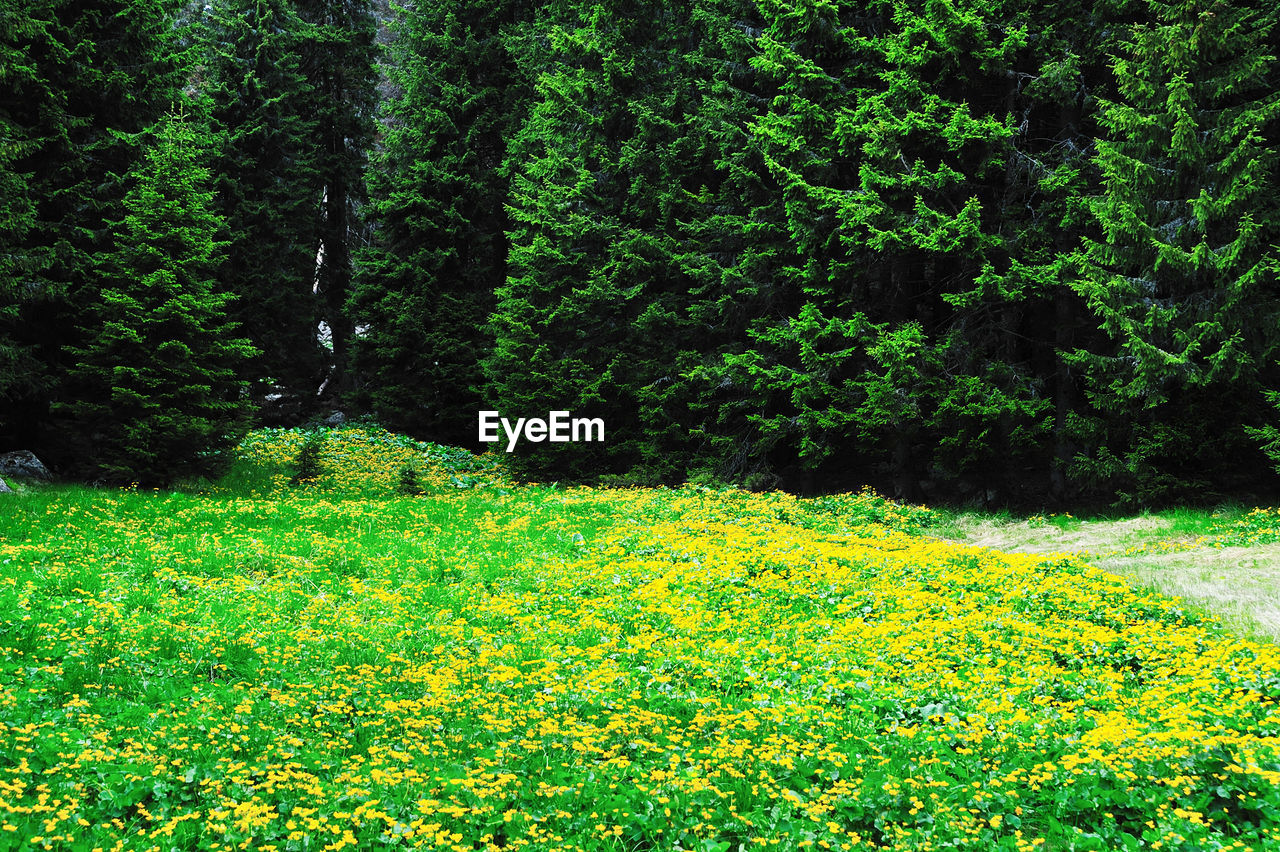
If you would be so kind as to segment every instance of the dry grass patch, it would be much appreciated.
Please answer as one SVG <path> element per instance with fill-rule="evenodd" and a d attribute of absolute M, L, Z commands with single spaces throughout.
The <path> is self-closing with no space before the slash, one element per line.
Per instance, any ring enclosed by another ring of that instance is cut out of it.
<path fill-rule="evenodd" d="M 1166 516 L 1149 515 L 1119 520 L 1081 520 L 1065 516 L 1018 519 L 961 515 L 945 526 L 945 538 L 1006 552 L 1061 553 L 1084 557 L 1097 567 L 1125 578 L 1135 587 L 1180 598 L 1217 617 L 1237 631 L 1273 642 L 1280 641 L 1280 543 L 1266 541 L 1246 546 L 1226 546 L 1212 531 L 1223 523 L 1210 514 L 1185 511 Z"/>
<path fill-rule="evenodd" d="M 1213 613 L 1235 628 L 1273 642 L 1280 641 L 1280 544 L 1266 544 L 1247 547 L 1203 547 L 1184 552 L 1148 555 L 1105 557 L 1094 561 L 1099 567 L 1129 579 L 1133 584 L 1185 599 Z"/>
<path fill-rule="evenodd" d="M 1044 521 L 977 518 L 964 522 L 962 534 L 953 538 L 967 543 L 1008 552 L 1034 552 L 1097 553 L 1125 548 L 1159 538 L 1173 527 L 1172 521 L 1154 516 L 1114 521 L 1067 521 L 1062 526 Z"/>

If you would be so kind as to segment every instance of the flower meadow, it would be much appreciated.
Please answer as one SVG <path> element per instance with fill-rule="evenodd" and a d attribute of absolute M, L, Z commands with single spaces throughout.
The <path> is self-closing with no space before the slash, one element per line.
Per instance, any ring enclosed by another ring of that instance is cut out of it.
<path fill-rule="evenodd" d="M 488 460 L 357 427 L 325 434 L 319 475 L 289 484 L 300 432 L 255 432 L 227 480 L 203 494 L 53 488 L 4 497 L 0 519 L 0 848 L 290 850 L 388 849 L 677 850 L 823 849 L 1154 850 L 1280 849 L 1280 651 L 1239 638 L 1169 599 L 1141 594 L 1079 559 L 1004 553 L 929 539 L 929 510 L 895 505 L 868 492 L 815 499 L 699 488 L 594 490 L 516 484 Z M 424 494 L 397 496 L 397 473 L 415 465 Z"/>

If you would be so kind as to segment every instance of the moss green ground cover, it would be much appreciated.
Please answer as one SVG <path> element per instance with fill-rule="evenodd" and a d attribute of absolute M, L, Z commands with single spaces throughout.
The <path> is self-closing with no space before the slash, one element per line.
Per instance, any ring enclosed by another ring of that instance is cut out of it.
<path fill-rule="evenodd" d="M 6 496 L 0 512 L 0 843 L 8 848 L 321 850 L 342 848 L 707 850 L 778 849 L 1280 849 L 1280 654 L 1072 558 L 1000 553 L 919 535 L 931 516 L 866 494 L 811 500 L 699 489 L 610 491 L 516 486 L 490 464 L 371 430 L 347 429 L 326 437 L 320 476 L 289 486 L 301 433 L 259 433 L 244 446 L 242 463 L 220 488 L 204 495 L 56 489 Z M 405 466 L 415 467 L 423 496 L 395 497 Z"/>

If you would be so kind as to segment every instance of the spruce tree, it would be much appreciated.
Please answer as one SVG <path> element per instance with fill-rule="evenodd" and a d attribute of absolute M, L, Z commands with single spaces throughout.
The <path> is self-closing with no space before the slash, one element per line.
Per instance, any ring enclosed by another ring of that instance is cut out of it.
<path fill-rule="evenodd" d="M 232 307 L 234 317 L 261 354 L 250 366 L 249 377 L 265 392 L 267 383 L 287 393 L 313 397 L 323 379 L 328 359 L 316 336 L 322 313 L 315 286 L 324 187 L 320 175 L 319 127 L 313 86 L 303 71 L 310 31 L 288 0 L 221 0 L 211 6 L 203 29 L 204 57 L 214 128 L 221 144 L 215 162 L 218 212 L 227 225 L 227 259 L 221 268 L 221 288 L 237 297 Z"/>
<path fill-rule="evenodd" d="M 29 171 L 20 171 L 22 158 L 38 145 L 29 127 L 24 127 L 9 109 L 0 109 L 0 411 L 11 412 L 20 405 L 23 397 L 39 390 L 42 370 L 32 341 L 24 339 L 20 332 L 20 308 L 27 298 L 28 289 L 45 264 L 47 251 L 30 243 L 31 231 L 35 224 L 36 202 L 27 188 L 34 175 Z M 5 34 L 0 42 L 0 101 L 9 103 L 36 96 L 38 88 L 37 69 L 29 63 L 22 47 L 38 34 L 41 22 L 31 16 L 33 9 L 14 0 L 0 0 L 0 32 Z M 0 414 L 0 443 L 16 425 Z"/>
<path fill-rule="evenodd" d="M 872 458 L 900 496 L 917 497 L 916 483 L 927 478 L 969 479 L 966 488 L 983 493 L 1009 487 L 1035 449 L 1047 409 L 1024 354 L 1007 345 L 1020 319 L 1012 306 L 1028 297 L 1021 282 L 996 283 L 996 271 L 1009 267 L 1009 240 L 1001 232 L 1000 205 L 1014 128 L 1009 110 L 1013 69 L 1026 45 L 1026 30 L 985 3 L 798 3 L 770 8 L 752 65 L 777 86 L 777 94 L 751 127 L 778 189 L 777 200 L 794 253 L 781 268 L 779 310 L 750 331 L 752 346 L 725 363 L 757 400 L 748 437 L 757 452 L 801 461 L 801 467 L 822 475 L 867 477 Z"/>
<path fill-rule="evenodd" d="M 669 278 L 664 310 L 670 344 L 667 354 L 653 353 L 651 373 L 636 388 L 642 433 L 642 481 L 681 481 L 692 476 L 767 486 L 778 482 L 752 438 L 745 417 L 759 397 L 724 361 L 750 347 L 749 329 L 789 309 L 788 269 L 796 254 L 779 200 L 779 185 L 753 135 L 753 123 L 778 94 L 774 82 L 750 64 L 757 52 L 756 35 L 764 29 L 757 3 L 721 0 L 690 5 L 687 21 L 675 16 L 671 46 L 676 78 L 648 114 L 660 118 L 657 150 L 648 171 L 647 193 L 657 200 L 657 212 L 648 225 L 664 233 L 671 267 L 680 274 Z"/>
<path fill-rule="evenodd" d="M 735 239 L 718 234 L 701 243 L 693 238 L 723 199 L 724 176 L 717 170 L 719 119 L 715 113 L 721 89 L 708 83 L 706 49 L 720 47 L 715 26 L 697 14 L 694 4 L 596 2 L 547 7 L 537 28 L 550 36 L 523 43 L 519 61 L 538 82 L 535 101 L 511 148 L 512 177 L 509 276 L 498 294 L 492 325 L 497 340 L 486 365 L 494 406 L 514 413 L 564 409 L 604 419 L 610 436 L 606 443 L 530 447 L 519 461 L 530 474 L 589 478 L 632 471 L 638 481 L 679 478 L 684 468 L 669 441 L 688 442 L 671 414 L 689 406 L 693 398 L 687 373 L 699 366 L 699 354 L 717 350 L 733 317 L 721 261 L 734 262 L 716 250 Z M 722 224 L 740 211 L 725 204 Z"/>
<path fill-rule="evenodd" d="M 183 113 L 171 113 L 162 120 L 142 162 L 130 174 L 132 186 L 123 202 L 124 218 L 114 226 L 115 247 L 100 263 L 101 287 L 88 309 L 82 330 L 85 343 L 73 350 L 75 364 L 68 378 L 74 399 L 58 406 L 88 457 L 89 472 L 110 481 L 162 485 L 185 477 L 214 474 L 243 434 L 247 386 L 237 375 L 254 352 L 227 316 L 231 296 L 216 289 L 216 270 L 223 246 L 214 241 L 222 223 L 215 214 L 209 171 L 202 161 L 206 133 Z"/>
<path fill-rule="evenodd" d="M 518 170 L 512 177 L 510 275 L 498 292 L 494 315 L 495 349 L 485 364 L 496 409 L 519 413 L 566 409 L 580 416 L 599 416 L 615 428 L 631 417 L 618 371 L 627 369 L 621 344 L 628 333 L 630 306 L 621 289 L 610 249 L 625 242 L 618 218 L 617 152 L 628 116 L 625 103 L 602 71 L 606 64 L 624 74 L 628 47 L 616 32 L 623 20 L 612 9 L 595 12 L 570 5 L 553 18 L 554 7 L 548 7 L 540 24 L 553 37 L 532 42 L 538 52 L 522 57 L 539 83 L 538 96 L 510 152 Z M 588 477 L 610 467 L 609 458 L 621 449 L 616 432 L 611 438 L 612 453 L 602 447 L 531 446 L 520 460 L 533 475 Z M 633 453 L 627 462 L 614 462 L 614 472 L 636 461 Z"/>
<path fill-rule="evenodd" d="M 1278 176 L 1276 124 L 1280 109 L 1274 48 L 1275 9 L 1218 0 L 1151 0 L 1148 23 L 1136 25 L 1113 62 L 1119 97 L 1102 103 L 1096 160 L 1106 186 L 1091 206 L 1098 230 L 1082 251 L 1082 275 L 1074 284 L 1110 340 L 1108 346 L 1075 353 L 1075 362 L 1088 371 L 1097 426 L 1085 433 L 1094 443 L 1094 451 L 1080 462 L 1080 474 L 1119 489 L 1134 503 L 1204 495 L 1250 466 L 1245 424 L 1258 417 L 1263 398 L 1258 384 L 1277 346 L 1280 210 L 1274 190 Z"/>
<path fill-rule="evenodd" d="M 1063 0 L 1047 5 L 1000 3 L 994 14 L 1008 26 L 1025 27 L 1026 41 L 1009 70 L 1013 84 L 1005 88 L 1015 129 L 999 191 L 998 228 L 1005 240 L 1006 260 L 983 269 L 981 280 L 986 291 L 1013 296 L 1002 301 L 1006 321 L 998 344 L 1026 367 L 1023 378 L 1035 381 L 1053 406 L 1052 424 L 1039 460 L 1046 468 L 1022 473 L 1031 498 L 1047 485 L 1047 496 L 1059 502 L 1083 495 L 1085 483 L 1070 477 L 1072 461 L 1079 450 L 1077 424 L 1088 421 L 1087 406 L 1082 405 L 1079 373 L 1064 355 L 1099 335 L 1083 301 L 1069 283 L 1076 275 L 1072 257 L 1092 219 L 1082 201 L 1101 186 L 1091 160 L 1097 99 L 1115 91 L 1107 53 L 1115 48 L 1117 37 L 1146 11 L 1134 0 Z"/>
<path fill-rule="evenodd" d="M 492 346 L 485 327 L 497 290 L 506 278 L 507 142 L 518 127 L 532 93 L 508 48 L 530 15 L 529 3 L 519 2 L 467 2 L 444 5 L 429 4 L 398 10 L 385 69 L 392 95 L 383 107 L 383 135 L 369 168 L 371 243 L 359 256 L 358 277 L 352 300 L 355 321 L 365 330 L 357 343 L 358 368 L 364 380 L 366 403 L 385 425 L 436 440 L 458 443 L 474 441 L 476 412 L 484 407 L 481 362 Z"/>
<path fill-rule="evenodd" d="M 0 432 L 37 452 L 53 466 L 64 460 L 65 448 L 52 440 L 57 433 L 50 426 L 50 402 L 68 396 L 63 381 L 71 364 L 70 349 L 82 343 L 83 314 L 96 295 L 99 257 L 110 249 L 110 217 L 117 214 L 124 191 L 124 178 L 138 158 L 140 134 L 152 125 L 178 92 L 182 57 L 175 42 L 171 4 L 165 0 L 7 0 L 0 8 L 0 124 L 4 129 L 0 166 L 4 215 L 3 277 L 12 297 L 0 311 L 0 358 L 5 360 L 8 379 L 0 375 Z"/>
<path fill-rule="evenodd" d="M 362 208 L 365 199 L 364 176 L 367 154 L 373 136 L 376 95 L 376 24 L 371 0 L 298 0 L 298 13 L 308 26 L 302 70 L 311 88 L 311 108 L 315 121 L 315 162 L 321 183 L 320 234 L 316 287 L 331 348 L 331 368 L 321 389 L 338 397 L 353 389 L 356 377 L 351 367 L 351 350 L 355 329 L 349 308 L 353 275 L 353 246 L 365 237 Z"/>

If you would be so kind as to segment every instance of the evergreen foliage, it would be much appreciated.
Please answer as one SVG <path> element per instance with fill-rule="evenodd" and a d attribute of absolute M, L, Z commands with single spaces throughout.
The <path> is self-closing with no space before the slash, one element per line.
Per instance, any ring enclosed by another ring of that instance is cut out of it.
<path fill-rule="evenodd" d="M 59 406 L 78 445 L 86 450 L 92 474 L 113 481 L 153 485 L 216 472 L 244 433 L 245 384 L 237 376 L 253 352 L 247 340 L 238 338 L 226 312 L 231 296 L 216 290 L 215 273 L 223 246 L 214 239 L 222 224 L 215 214 L 209 171 L 203 163 L 202 129 L 180 112 L 164 117 L 142 162 L 130 175 L 132 186 L 123 202 L 124 218 L 115 225 L 115 251 L 103 257 L 99 271 L 102 286 L 86 311 L 82 331 L 85 344 L 74 349 L 75 364 L 66 379 L 75 396 Z"/>
<path fill-rule="evenodd" d="M 1114 60 L 1119 97 L 1102 103 L 1098 115 L 1103 131 L 1095 156 L 1106 186 L 1091 206 L 1100 234 L 1084 243 L 1082 276 L 1075 283 L 1107 338 L 1105 348 L 1076 352 L 1073 359 L 1087 370 L 1097 419 L 1085 428 L 1097 450 L 1079 461 L 1081 473 L 1142 503 L 1211 488 L 1217 470 L 1248 454 L 1247 425 L 1259 415 L 1261 379 L 1277 345 L 1280 208 L 1277 204 L 1277 119 L 1280 115 L 1276 59 L 1272 49 L 1277 10 L 1224 2 L 1151 0 L 1149 22 L 1135 26 Z"/>
<path fill-rule="evenodd" d="M 47 260 L 43 247 L 30 245 L 30 235 L 36 220 L 36 201 L 27 187 L 34 175 L 19 170 L 21 159 L 37 145 L 30 133 L 8 109 L 0 109 L 0 408 L 12 410 L 24 396 L 39 389 L 42 370 L 32 341 L 23 339 L 20 333 L 20 307 L 26 299 L 26 291 Z M 29 61 L 24 49 L 40 31 L 42 22 L 31 14 L 36 11 L 13 0 L 2 0 L 0 7 L 0 92 L 5 103 L 36 95 L 38 72 Z"/>
<path fill-rule="evenodd" d="M 399 475 L 399 481 L 397 485 L 397 493 L 406 496 L 415 496 L 420 495 L 425 492 L 419 480 L 419 475 L 417 469 L 411 464 L 406 464 L 400 468 Z"/>
<path fill-rule="evenodd" d="M 537 84 L 534 104 L 511 149 L 512 173 L 509 272 L 492 317 L 496 348 L 485 364 L 493 403 L 503 410 L 531 412 L 570 408 L 579 416 L 602 418 L 611 432 L 608 444 L 571 444 L 545 448 L 519 460 L 530 474 L 593 478 L 630 471 L 635 482 L 668 479 L 684 474 L 673 446 L 688 454 L 687 428 L 678 415 L 694 403 L 690 375 L 750 313 L 750 284 L 737 277 L 745 260 L 735 250 L 744 237 L 723 227 L 742 223 L 743 213 L 731 191 L 738 184 L 723 146 L 735 136 L 733 109 L 742 103 L 726 80 L 724 46 L 736 44 L 725 30 L 732 19 L 686 3 L 595 3 L 549 8 L 536 25 L 552 37 L 525 43 L 521 61 Z"/>
<path fill-rule="evenodd" d="M 1100 499 L 1140 503 L 1242 495 L 1274 484 L 1261 461 L 1278 446 L 1280 217 L 1277 200 L 1280 111 L 1276 9 L 1253 0 L 947 0 L 452 1 L 383 10 L 370 0 L 224 0 L 180 9 L 166 0 L 0 0 L 0 444 L 33 446 L 58 462 L 88 451 L 94 430 L 111 437 L 97 471 L 118 479 L 153 478 L 221 445 L 226 429 L 191 425 L 233 422 L 241 380 L 308 406 L 318 392 L 365 409 L 392 427 L 446 442 L 470 443 L 481 408 L 519 419 L 561 410 L 606 421 L 607 442 L 519 444 L 515 465 L 530 478 L 646 483 L 698 480 L 823 492 L 870 484 L 908 498 L 991 502 Z M 140 364 L 138 340 L 161 341 L 147 298 L 165 285 L 190 295 L 169 352 L 227 341 L 208 374 L 165 387 Z M 142 135 L 176 99 L 183 81 L 198 119 L 168 119 L 144 162 Z M 50 406 L 73 420 L 75 442 L 50 442 Z M 391 32 L 379 82 L 373 61 L 379 24 Z M 174 420 L 175 445 L 149 445 L 165 416 Z M 167 198 L 169 219 L 144 216 L 143 197 Z M 166 266 L 150 250 L 168 238 L 177 249 Z M 237 325 L 261 353 L 245 362 Z"/>
<path fill-rule="evenodd" d="M 1001 320 L 992 343 L 1023 367 L 1023 380 L 1035 382 L 1052 409 L 1051 427 L 1033 458 L 1034 468 L 1024 468 L 1020 476 L 1028 495 L 1044 489 L 1059 502 L 1081 495 L 1080 482 L 1068 475 L 1078 448 L 1072 426 L 1081 411 L 1080 375 L 1062 354 L 1091 341 L 1095 333 L 1083 301 L 1068 283 L 1075 273 L 1071 258 L 1091 219 L 1082 199 L 1097 188 L 1098 178 L 1091 159 L 1097 98 L 1114 91 L 1107 50 L 1142 10 L 1133 0 L 1065 1 L 1044 5 L 1007 3 L 992 11 L 994 17 L 1019 22 L 1025 31 L 1024 47 L 1014 55 L 1005 92 L 1015 128 L 1011 136 L 1004 174 L 997 178 L 994 199 L 1004 244 L 1003 256 L 982 270 L 983 290 L 1002 295 Z"/>
<path fill-rule="evenodd" d="M 476 412 L 483 407 L 481 361 L 492 346 L 485 324 L 506 273 L 506 147 L 528 105 L 530 91 L 508 48 L 530 11 L 527 2 L 470 2 L 453 4 L 427 4 L 399 10 L 385 70 L 394 94 L 384 103 L 382 143 L 374 153 L 369 176 L 371 243 L 359 256 L 359 274 L 352 300 L 355 321 L 365 329 L 355 345 L 368 405 L 387 426 L 458 444 L 474 438 Z"/>
<path fill-rule="evenodd" d="M 182 59 L 172 29 L 172 6 L 165 0 L 4 0 L 0 7 L 0 178 L 3 189 L 0 259 L 0 370 L 0 441 L 19 442 L 56 465 L 64 449 L 51 439 L 49 405 L 63 392 L 62 381 L 70 364 L 69 349 L 84 342 L 78 337 L 84 307 L 94 298 L 99 257 L 109 250 L 110 218 L 118 215 L 126 175 L 138 156 L 138 138 L 176 97 Z"/>
<path fill-rule="evenodd" d="M 857 8 L 828 3 L 771 6 L 751 64 L 777 90 L 767 109 L 750 123 L 752 145 L 762 153 L 776 191 L 771 208 L 785 230 L 786 242 L 776 247 L 770 313 L 757 317 L 746 351 L 731 353 L 713 377 L 748 391 L 729 403 L 730 417 L 748 420 L 747 441 L 755 457 L 793 459 L 811 481 L 822 475 L 867 477 L 878 467 L 902 496 L 917 496 L 917 482 L 930 476 L 1007 478 L 1044 416 L 1045 405 L 1026 365 L 1003 344 L 1008 305 L 1025 295 L 995 286 L 994 266 L 1006 262 L 997 196 L 1012 134 L 1004 93 L 1015 56 L 1025 45 L 1025 27 L 990 27 L 987 4 L 923 4 L 917 9 L 879 3 Z M 991 456 L 947 449 L 970 442 L 966 420 L 986 419 L 984 442 Z M 946 372 L 969 400 L 985 399 L 986 404 L 964 403 L 950 391 L 939 398 L 930 372 Z M 887 355 L 908 340 L 918 358 Z M 904 421 L 899 399 L 911 399 L 912 423 Z M 884 356 L 899 366 L 886 372 Z"/>
<path fill-rule="evenodd" d="M 302 71 L 311 88 L 310 106 L 315 122 L 315 163 L 322 187 L 318 261 L 314 282 L 332 351 L 331 368 L 321 389 L 338 396 L 352 389 L 355 378 L 350 365 L 354 325 L 348 309 L 353 273 L 352 246 L 364 238 L 360 208 L 364 200 L 364 172 L 367 153 L 373 134 L 376 93 L 375 48 L 376 25 L 370 0 L 297 0 L 298 13 L 308 26 Z"/>
<path fill-rule="evenodd" d="M 290 479 L 290 485 L 297 486 L 303 483 L 312 483 L 326 472 L 322 460 L 323 449 L 326 443 L 326 435 L 322 432 L 317 431 L 308 434 L 298 452 L 294 465 L 294 471 Z"/>
<path fill-rule="evenodd" d="M 236 296 L 232 315 L 261 354 L 252 363 L 247 376 L 259 384 L 269 383 L 285 392 L 313 395 L 324 378 L 328 357 L 316 338 L 322 310 L 314 290 L 324 188 L 320 172 L 319 125 L 315 107 L 317 95 L 302 66 L 311 32 L 288 0 L 221 0 L 210 7 L 203 29 L 207 84 L 219 150 L 215 165 L 218 211 L 226 224 L 227 251 L 220 275 L 221 288 Z"/>

